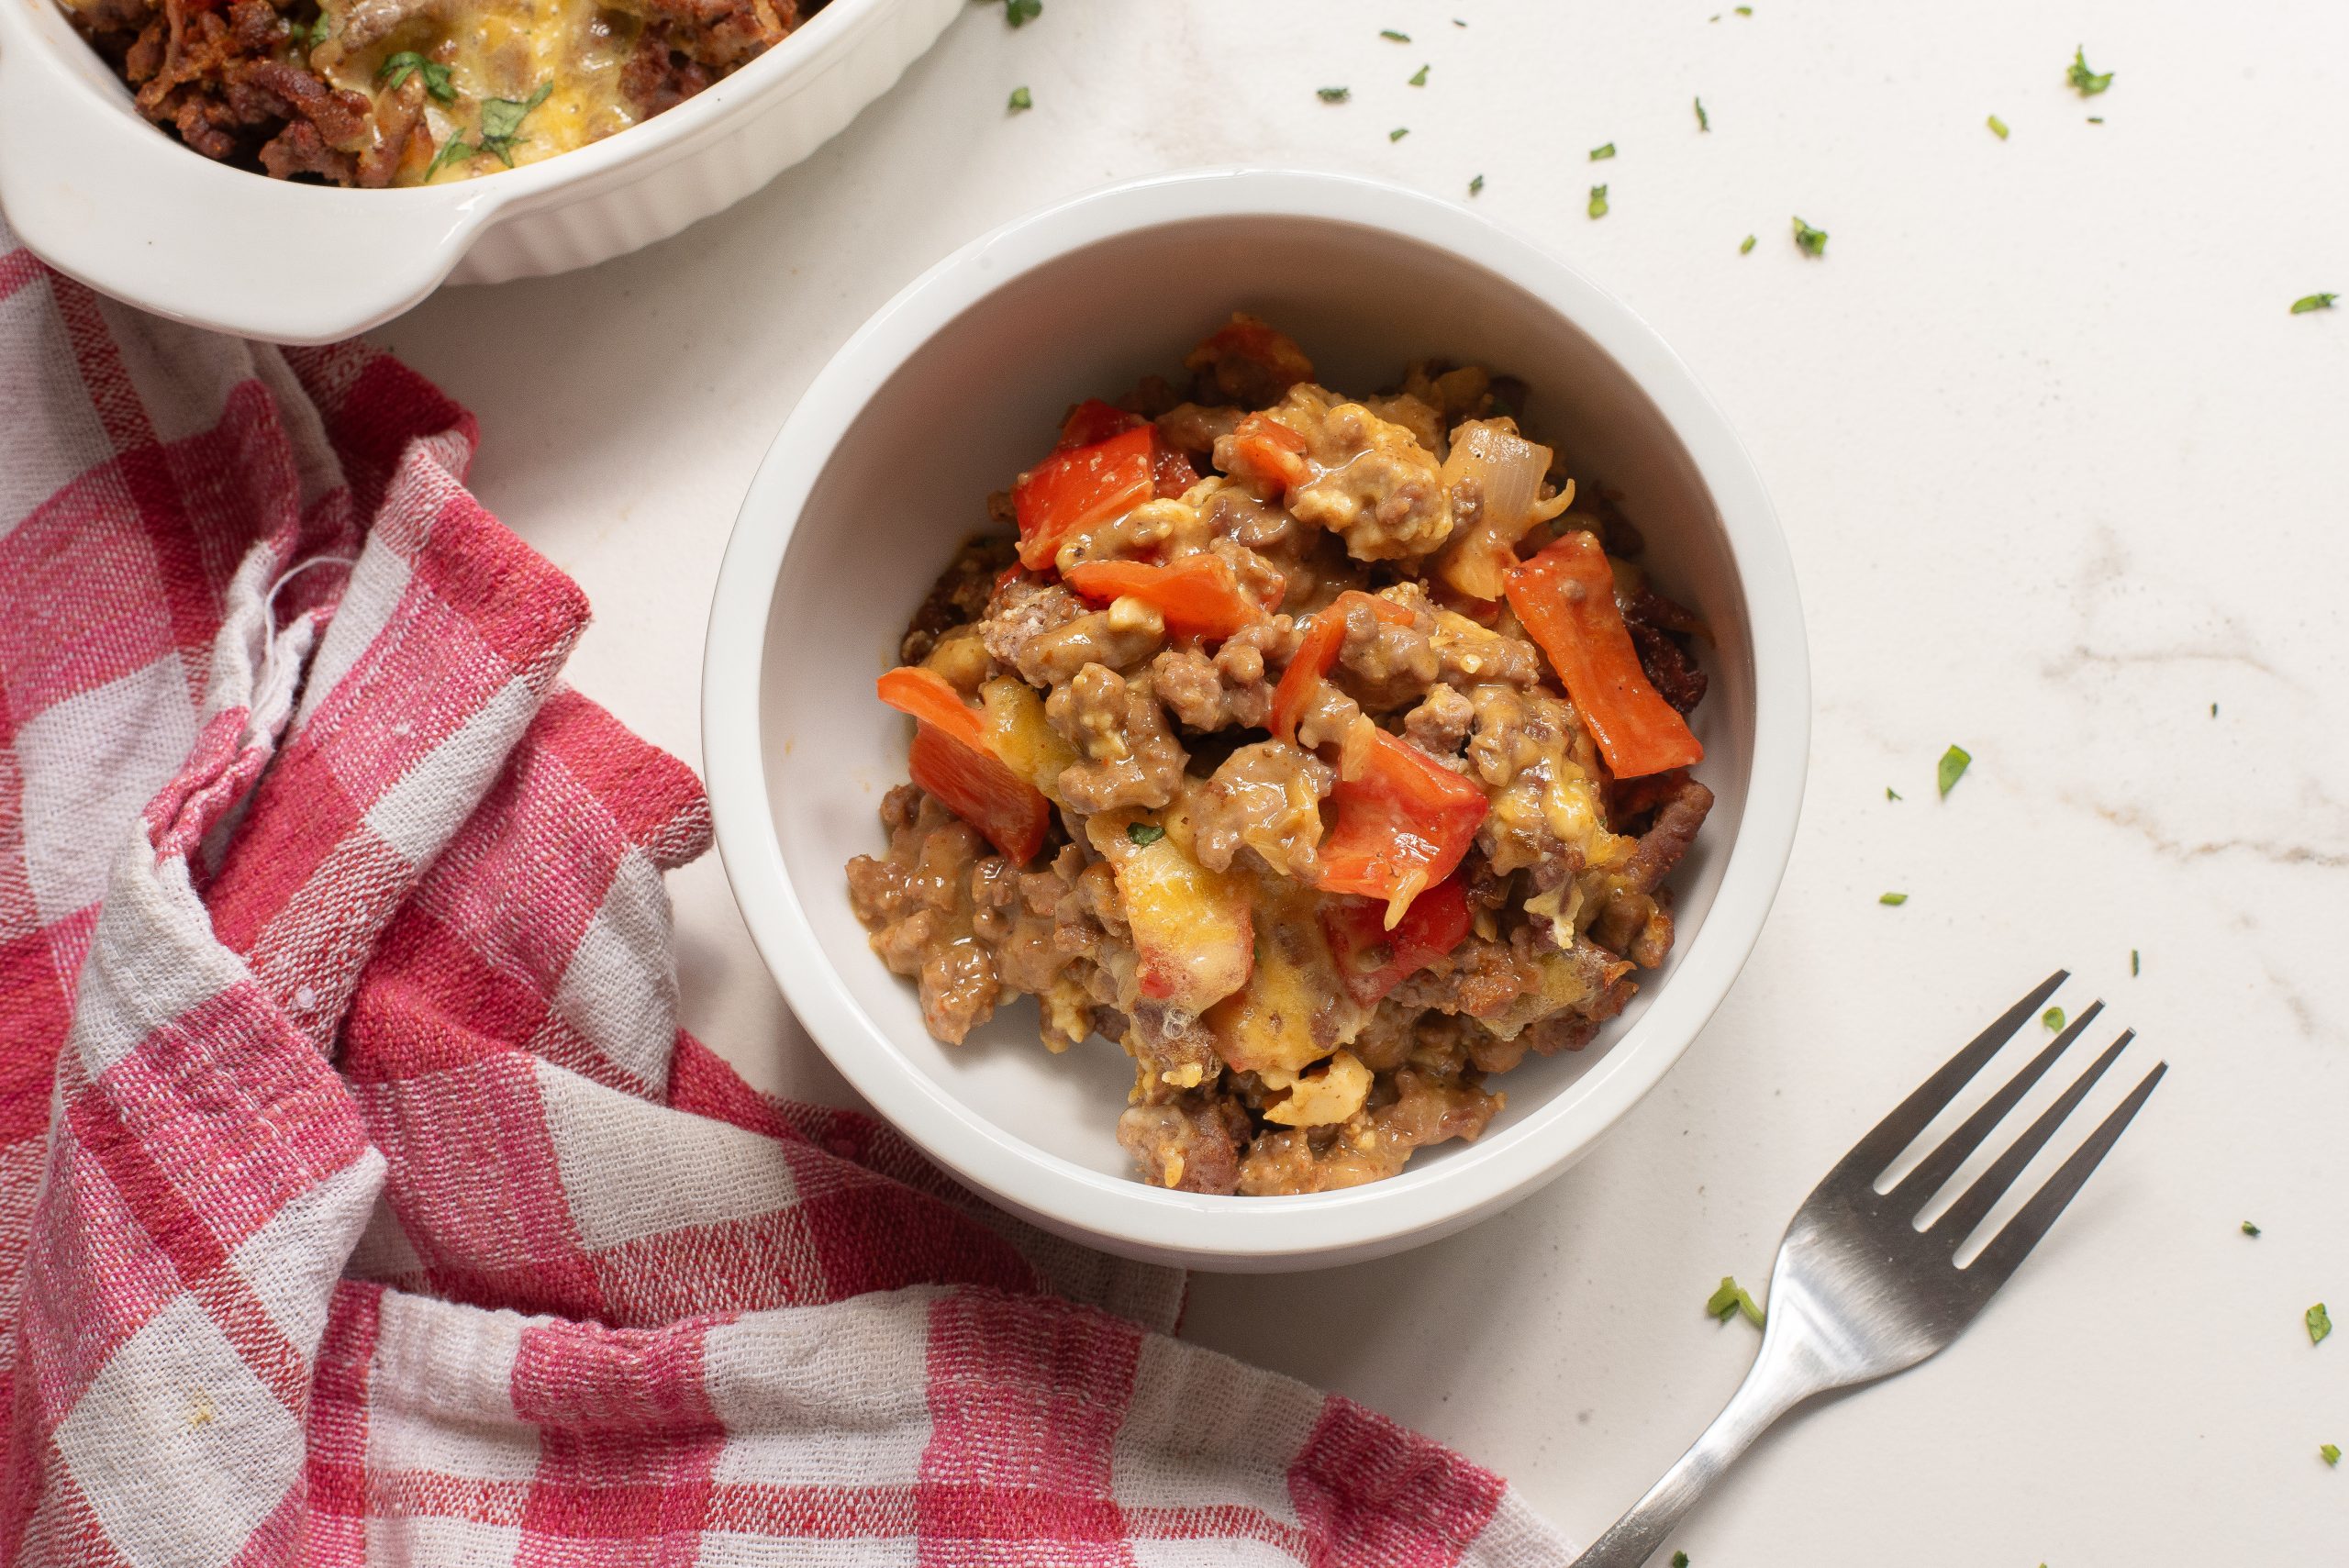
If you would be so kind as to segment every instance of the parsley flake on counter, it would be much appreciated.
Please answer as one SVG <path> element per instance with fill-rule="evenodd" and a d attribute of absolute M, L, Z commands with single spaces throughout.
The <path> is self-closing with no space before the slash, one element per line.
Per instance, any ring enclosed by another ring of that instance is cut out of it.
<path fill-rule="evenodd" d="M 1815 259 L 1822 257 L 1829 237 L 1826 231 L 1812 228 L 1798 216 L 1793 218 L 1793 229 L 1795 241 L 1801 253 Z"/>
<path fill-rule="evenodd" d="M 2248 1237 L 2255 1238 L 2262 1234 L 2261 1227 L 2247 1219 L 2242 1222 L 2241 1228 L 2242 1233 Z"/>
<path fill-rule="evenodd" d="M 1905 799 L 1894 789 L 1888 785 L 1885 788 L 1886 799 L 1896 802 Z"/>
<path fill-rule="evenodd" d="M 1598 161 L 1614 159 L 1617 151 L 1615 144 L 1610 142 L 1591 150 L 1588 154 L 1588 161 Z"/>
<path fill-rule="evenodd" d="M 1485 177 L 1480 173 L 1472 178 L 1468 185 L 1469 194 L 1473 196 L 1481 193 L 1485 183 Z"/>
<path fill-rule="evenodd" d="M 1347 101 L 1351 95 L 1350 88 L 1345 86 L 1324 86 L 1317 90 L 1317 95 L 1320 100 L 1330 103 L 1341 103 Z"/>
<path fill-rule="evenodd" d="M 1390 142 L 1399 141 L 1409 133 L 1408 128 L 1397 128 L 1389 132 Z"/>
<path fill-rule="evenodd" d="M 513 167 L 512 148 L 528 139 L 518 136 L 522 121 L 550 96 L 552 85 L 551 77 L 538 87 L 527 100 L 486 99 L 482 104 L 479 140 L 482 150 L 495 153 L 507 168 Z"/>
<path fill-rule="evenodd" d="M 1464 28 L 1468 27 L 1468 23 L 1463 19 L 1454 17 L 1452 24 L 1457 28 Z"/>
<path fill-rule="evenodd" d="M 1037 17 L 1042 9 L 1041 0 L 1006 0 L 1006 13 L 1008 25 L 1016 28 Z"/>
<path fill-rule="evenodd" d="M 2215 701 L 2210 705 L 2210 717 L 2217 717 L 2219 710 L 2219 706 Z"/>
<path fill-rule="evenodd" d="M 2307 295 L 2296 300 L 2290 307 L 2290 314 L 2299 315 L 2333 307 L 2339 295 L 2330 293 L 2320 293 Z"/>
<path fill-rule="evenodd" d="M 1742 17 L 1751 17 L 1753 14 L 1753 8 L 1750 6 L 1739 6 L 1733 8 L 1737 14 Z"/>
<path fill-rule="evenodd" d="M 1147 846 L 1165 838 L 1165 830 L 1162 826 L 1138 821 L 1129 824 L 1127 835 L 1130 842 L 1138 846 Z"/>
<path fill-rule="evenodd" d="M 2132 978 L 2137 977 L 2140 973 L 2140 958 L 2139 950 L 2133 949 L 2131 951 L 2131 972 Z"/>
<path fill-rule="evenodd" d="M 1695 114 L 1701 132 L 1709 132 L 1709 116 L 1699 96 L 1692 100 Z"/>
<path fill-rule="evenodd" d="M 1587 212 L 1589 218 L 1596 219 L 1602 217 L 1609 212 L 1607 184 L 1598 184 L 1590 187 Z"/>
<path fill-rule="evenodd" d="M 1987 117 L 1987 128 L 2002 142 L 2009 138 L 2009 128 L 2000 117 L 1994 114 Z"/>
<path fill-rule="evenodd" d="M 2075 60 L 2067 69 L 2066 80 L 2084 98 L 2101 94 L 2109 89 L 2113 78 L 2114 72 L 2095 73 L 2085 61 L 2084 45 L 2076 48 Z"/>
<path fill-rule="evenodd" d="M 396 91 L 412 75 L 421 73 L 427 94 L 443 104 L 454 102 L 458 95 L 451 80 L 449 67 L 414 51 L 402 51 L 387 57 L 379 68 L 378 79 L 387 90 Z M 326 14 L 322 12 L 317 26 L 313 32 L 311 48 L 323 39 Z"/>
<path fill-rule="evenodd" d="M 1972 760 L 1970 753 L 1953 743 L 1940 759 L 1937 773 L 1939 795 L 1945 798 L 1956 783 L 1964 776 Z"/>
<path fill-rule="evenodd" d="M 1757 242 L 1757 236 L 1749 233 L 1741 243 L 1739 250 L 1739 254 L 1743 255 L 1751 252 Z"/>
<path fill-rule="evenodd" d="M 2041 1020 L 2043 1026 L 2052 1030 L 2062 1030 L 2065 1022 L 2065 1014 L 2060 1006 L 2051 1006 L 2043 1013 Z"/>
<path fill-rule="evenodd" d="M 1690 1568 L 1690 1560 L 1687 1551 L 1675 1550 L 1672 1561 L 1672 1568 Z"/>
<path fill-rule="evenodd" d="M 2087 124 L 2100 125 L 2106 123 L 2103 116 L 2090 116 L 2086 117 Z"/>
<path fill-rule="evenodd" d="M 2319 1455 L 2328 1466 L 2338 1466 L 2342 1451 L 2338 1445 L 2326 1443 L 2319 1446 Z"/>
<path fill-rule="evenodd" d="M 1880 895 L 1878 901 L 1880 905 L 1898 906 L 1908 902 L 1909 895 L 1904 892 L 1887 892 Z"/>
<path fill-rule="evenodd" d="M 1423 63 L 1421 67 L 1409 78 L 1407 84 L 1416 87 L 1422 87 L 1426 84 L 1430 69 L 1429 64 Z"/>
<path fill-rule="evenodd" d="M 1758 1328 L 1765 1323 L 1765 1314 L 1748 1292 L 1731 1276 L 1723 1276 L 1719 1286 L 1706 1303 L 1706 1313 L 1725 1323 L 1741 1313 Z"/>
<path fill-rule="evenodd" d="M 1014 89 L 1009 95 L 1008 102 L 1008 111 L 1024 111 L 1032 108 L 1032 97 L 1029 86 L 1023 85 Z"/>
<path fill-rule="evenodd" d="M 1379 36 L 1385 39 L 1407 43 L 1410 41 L 1409 35 L 1396 29 L 1387 28 L 1382 29 Z"/>
<path fill-rule="evenodd" d="M 2331 1333 L 2332 1326 L 2325 1304 L 2320 1302 L 2310 1307 L 2304 1315 L 2305 1324 L 2312 1345 L 2320 1342 Z"/>

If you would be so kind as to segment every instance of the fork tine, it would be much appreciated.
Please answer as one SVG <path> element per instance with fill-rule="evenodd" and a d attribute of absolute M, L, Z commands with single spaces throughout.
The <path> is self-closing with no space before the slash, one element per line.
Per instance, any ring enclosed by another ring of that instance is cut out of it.
<path fill-rule="evenodd" d="M 1931 1199 L 2101 1011 L 2101 1000 L 2091 1004 L 2042 1051 L 1922 1160 L 1919 1166 L 1886 1195 L 1888 1199 L 1905 1197 L 1923 1203 Z"/>
<path fill-rule="evenodd" d="M 2125 1029 L 1955 1201 L 1929 1232 L 1943 1239 L 1952 1249 L 1958 1247 L 2003 1196 L 2026 1166 L 2083 1100 L 2134 1036 Z"/>
<path fill-rule="evenodd" d="M 2009 1009 L 1926 1081 L 1854 1145 L 1827 1179 L 1857 1174 L 1871 1183 L 1929 1124 L 2069 976 L 2061 968 Z"/>
<path fill-rule="evenodd" d="M 1987 1245 L 1964 1272 L 1981 1276 L 1983 1288 L 1993 1289 L 2004 1282 L 2045 1233 L 2115 1143 L 2165 1073 L 2166 1062 L 2160 1062 Z"/>

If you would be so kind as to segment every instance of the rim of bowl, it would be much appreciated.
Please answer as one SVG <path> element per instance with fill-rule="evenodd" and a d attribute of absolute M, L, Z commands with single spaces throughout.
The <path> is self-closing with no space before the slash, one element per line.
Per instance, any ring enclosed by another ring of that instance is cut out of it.
<path fill-rule="evenodd" d="M 1569 265 L 1476 215 L 1413 190 L 1356 176 L 1244 166 L 1154 175 L 1085 194 L 1004 225 L 933 265 L 870 318 L 816 376 L 774 439 L 746 495 L 720 567 L 706 642 L 703 702 L 705 767 L 720 857 L 753 940 L 803 1027 L 873 1107 L 965 1182 L 1052 1227 L 1127 1249 L 1241 1263 L 1400 1247 L 1494 1209 L 1568 1168 L 1674 1065 L 1721 1002 L 1758 937 L 1790 854 L 1805 782 L 1809 717 L 1808 652 L 1791 558 L 1755 467 L 1717 405 L 1651 326 Z M 1443 1162 L 1338 1193 L 1250 1198 L 1171 1192 L 1048 1153 L 981 1117 L 913 1067 L 859 1006 L 823 953 L 783 860 L 764 772 L 760 706 L 766 628 L 782 562 L 805 503 L 837 444 L 895 371 L 948 324 L 1011 280 L 1075 250 L 1130 232 L 1224 217 L 1270 217 L 1372 227 L 1446 252 L 1516 284 L 1584 332 L 1651 398 L 1692 460 L 1717 508 L 1747 602 L 1755 672 L 1754 747 L 1747 799 L 1718 892 L 1695 939 L 1642 1016 L 1594 1062 L 1571 1090 L 1508 1129 L 1453 1152 Z"/>

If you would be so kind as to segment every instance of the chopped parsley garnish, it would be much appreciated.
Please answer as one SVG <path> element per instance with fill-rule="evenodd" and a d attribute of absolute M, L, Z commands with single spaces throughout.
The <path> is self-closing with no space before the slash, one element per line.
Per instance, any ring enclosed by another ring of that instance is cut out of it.
<path fill-rule="evenodd" d="M 1751 252 L 1757 242 L 1757 236 L 1749 233 L 1741 243 L 1739 250 L 1739 254 L 1743 255 Z"/>
<path fill-rule="evenodd" d="M 1610 142 L 1589 150 L 1588 161 L 1609 160 L 1615 158 L 1617 150 L 1614 143 Z"/>
<path fill-rule="evenodd" d="M 1936 775 L 1940 795 L 1945 798 L 1956 783 L 1964 776 L 1972 760 L 1970 754 L 1955 744 L 1951 744 L 1940 760 Z"/>
<path fill-rule="evenodd" d="M 1598 184 L 1590 187 L 1587 207 L 1587 214 L 1590 218 L 1597 219 L 1605 217 L 1609 210 L 1608 196 L 1608 185 Z"/>
<path fill-rule="evenodd" d="M 2086 123 L 2099 125 L 2106 123 L 2103 116 L 2088 116 Z"/>
<path fill-rule="evenodd" d="M 2338 296 L 2333 293 L 2320 293 L 2307 295 L 2296 300 L 2290 307 L 2290 314 L 2308 314 L 2318 310 L 2333 308 Z"/>
<path fill-rule="evenodd" d="M 1889 801 L 1902 801 L 1905 797 L 1901 796 L 1895 789 L 1888 785 L 1885 789 L 1886 798 Z"/>
<path fill-rule="evenodd" d="M 1751 6 L 1739 6 L 1733 8 L 1738 15 L 1749 17 L 1753 16 L 1753 10 Z"/>
<path fill-rule="evenodd" d="M 1719 1286 L 1706 1303 L 1706 1312 L 1724 1323 L 1741 1313 L 1758 1328 L 1765 1323 L 1765 1314 L 1748 1292 L 1731 1276 L 1723 1276 Z"/>
<path fill-rule="evenodd" d="M 1351 97 L 1350 88 L 1345 86 L 1325 86 L 1317 90 L 1317 95 L 1320 100 L 1330 103 L 1343 103 Z"/>
<path fill-rule="evenodd" d="M 2326 1443 L 2319 1446 L 2319 1455 L 2328 1466 L 2338 1466 L 2342 1451 L 2338 1445 Z"/>
<path fill-rule="evenodd" d="M 1987 117 L 1987 123 L 1988 128 L 1998 139 L 2003 141 L 2009 139 L 2010 129 L 2000 117 L 1994 114 Z"/>
<path fill-rule="evenodd" d="M 1695 114 L 1701 132 L 1709 132 L 1709 116 L 1699 96 L 1692 100 Z"/>
<path fill-rule="evenodd" d="M 1909 895 L 1904 892 L 1887 892 L 1880 895 L 1879 903 L 1886 906 L 1903 906 L 1908 900 Z"/>
<path fill-rule="evenodd" d="M 2248 1237 L 2255 1238 L 2262 1234 L 2261 1227 L 2247 1219 L 2242 1222 L 2241 1229 L 2242 1232 Z"/>
<path fill-rule="evenodd" d="M 2051 1006 L 2043 1013 L 2041 1019 L 2043 1026 L 2052 1030 L 2062 1030 L 2065 1022 L 2065 1014 L 2060 1006 Z"/>
<path fill-rule="evenodd" d="M 2304 1316 L 2307 1329 L 2312 1345 L 2320 1342 L 2332 1331 L 2326 1306 L 2321 1302 L 2310 1307 Z"/>
<path fill-rule="evenodd" d="M 1690 1568 L 1690 1560 L 1687 1551 L 1675 1550 L 1672 1561 L 1672 1568 Z"/>
<path fill-rule="evenodd" d="M 1156 842 L 1165 837 L 1165 830 L 1162 826 L 1139 821 L 1129 824 L 1128 836 L 1130 842 L 1138 846 L 1146 846 Z"/>
<path fill-rule="evenodd" d="M 1479 173 L 1469 182 L 1468 188 L 1469 193 L 1472 196 L 1480 194 L 1485 184 L 1485 176 Z"/>
<path fill-rule="evenodd" d="M 1801 252 L 1809 257 L 1817 258 L 1822 257 L 1829 237 L 1826 231 L 1810 227 L 1797 215 L 1792 220 L 1795 242 Z"/>
<path fill-rule="evenodd" d="M 2132 977 L 2137 977 L 2140 973 L 2140 958 L 2139 950 L 2133 949 L 2131 951 L 2131 971 Z"/>
<path fill-rule="evenodd" d="M 1408 80 L 1408 84 L 1420 88 L 1426 84 L 1430 68 L 1428 64 L 1424 64 Z"/>
<path fill-rule="evenodd" d="M 1389 132 L 1389 142 L 1395 142 L 1398 141 L 1409 134 L 1408 128 L 1397 127 Z"/>
<path fill-rule="evenodd" d="M 438 151 L 425 172 L 424 182 L 429 183 L 441 168 L 461 159 L 469 159 L 476 155 L 482 149 L 465 142 L 462 138 L 452 136 Z"/>
<path fill-rule="evenodd" d="M 1016 28 L 1037 17 L 1042 9 L 1041 0 L 1006 0 L 1006 15 L 1008 25 Z"/>
<path fill-rule="evenodd" d="M 2097 73 L 2091 71 L 2085 60 L 2083 45 L 2076 48 L 2075 60 L 2067 69 L 2066 81 L 2084 97 L 2101 94 L 2110 88 L 2114 72 Z"/>
<path fill-rule="evenodd" d="M 421 73 L 427 94 L 443 104 L 454 102 L 457 96 L 448 66 L 412 51 L 402 51 L 387 58 L 379 68 L 378 79 L 388 90 L 396 91 L 412 75 Z M 326 16 L 322 11 L 317 30 L 314 30 L 311 48 L 322 39 Z"/>
<path fill-rule="evenodd" d="M 306 50 L 314 50 L 326 40 L 329 33 L 329 15 L 322 9 L 307 29 L 305 44 Z"/>
<path fill-rule="evenodd" d="M 1391 40 L 1407 43 L 1411 41 L 1408 35 L 1399 30 L 1389 28 L 1381 29 L 1380 37 Z"/>
<path fill-rule="evenodd" d="M 1008 111 L 1024 111 L 1032 108 L 1032 97 L 1029 86 L 1023 85 L 1014 89 L 1009 95 L 1008 102 Z"/>
<path fill-rule="evenodd" d="M 551 79 L 540 83 L 527 100 L 486 99 L 482 104 L 479 139 L 482 149 L 494 153 L 509 168 L 513 166 L 512 148 L 527 139 L 518 137 L 518 132 L 524 119 L 549 96 L 552 84 Z"/>

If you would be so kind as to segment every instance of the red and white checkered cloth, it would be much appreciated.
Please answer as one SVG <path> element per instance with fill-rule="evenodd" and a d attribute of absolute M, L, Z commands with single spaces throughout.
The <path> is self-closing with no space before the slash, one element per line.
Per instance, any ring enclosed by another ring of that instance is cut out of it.
<path fill-rule="evenodd" d="M 1170 1339 L 1181 1278 L 1052 1240 L 985 1207 L 867 1118 L 763 1098 L 678 1027 L 663 873 L 707 847 L 707 811 L 695 777 L 557 680 L 587 609 L 576 587 L 506 530 L 463 489 L 474 420 L 399 364 L 358 346 L 278 352 L 145 318 L 50 273 L 0 232 L 0 1561 L 97 1563 L 1485 1562 L 1557 1562 L 1559 1543 L 1501 1480 L 1375 1414 Z"/>

